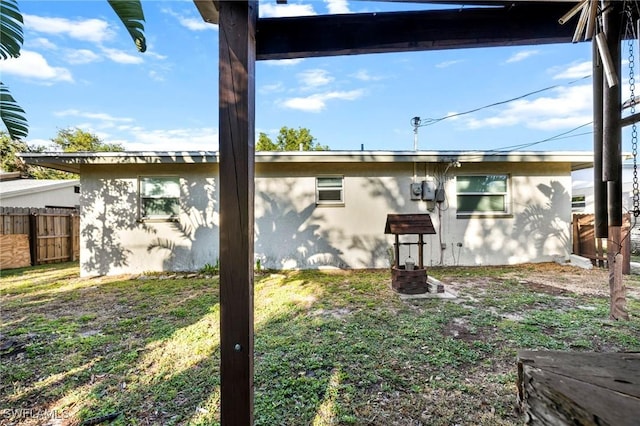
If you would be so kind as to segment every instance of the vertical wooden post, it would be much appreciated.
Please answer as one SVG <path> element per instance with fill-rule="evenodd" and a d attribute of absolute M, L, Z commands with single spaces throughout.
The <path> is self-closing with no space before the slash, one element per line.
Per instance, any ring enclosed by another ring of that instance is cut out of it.
<path fill-rule="evenodd" d="M 37 214 L 33 213 L 28 215 L 29 221 L 29 235 L 30 245 L 31 265 L 34 266 L 38 265 L 38 261 L 39 247 L 38 248 L 39 241 L 38 237 L 39 231 Z"/>
<path fill-rule="evenodd" d="M 249 426 L 253 424 L 253 258 L 254 232 L 254 156 L 255 112 L 255 32 L 258 13 L 258 1 L 237 0 L 219 2 L 219 96 L 220 206 L 220 265 L 221 347 L 221 423 L 226 426 L 231 425 Z"/>
<path fill-rule="evenodd" d="M 419 269 L 424 269 L 424 263 L 423 259 L 424 255 L 423 256 L 424 241 L 423 234 L 419 234 L 418 247 Z"/>
<path fill-rule="evenodd" d="M 608 217 L 609 230 L 607 247 L 608 255 L 610 295 L 610 317 L 616 319 L 629 319 L 625 309 L 625 291 L 622 279 L 621 231 L 622 221 L 622 175 L 621 154 L 622 130 L 620 121 L 621 117 L 621 83 L 612 87 L 604 86 L 603 99 L 603 180 L 607 181 Z M 612 2 L 603 12 L 603 27 L 609 52 L 617 78 L 621 79 L 621 52 L 620 23 L 621 3 Z"/>
<path fill-rule="evenodd" d="M 593 107 L 594 122 L 593 127 L 594 173 L 593 177 L 594 185 L 595 239 L 606 238 L 608 232 L 607 189 L 607 184 L 603 180 L 603 101 L 604 81 L 602 64 L 599 54 L 595 38 L 592 43 Z"/>

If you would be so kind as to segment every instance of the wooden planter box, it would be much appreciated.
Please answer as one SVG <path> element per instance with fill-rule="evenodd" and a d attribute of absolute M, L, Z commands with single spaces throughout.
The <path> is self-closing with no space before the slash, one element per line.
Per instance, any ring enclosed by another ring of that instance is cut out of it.
<path fill-rule="evenodd" d="M 394 266 L 392 269 L 392 288 L 396 291 L 403 294 L 420 294 L 428 292 L 427 276 L 426 269 L 417 268 L 413 270 L 407 271 L 404 266 Z"/>

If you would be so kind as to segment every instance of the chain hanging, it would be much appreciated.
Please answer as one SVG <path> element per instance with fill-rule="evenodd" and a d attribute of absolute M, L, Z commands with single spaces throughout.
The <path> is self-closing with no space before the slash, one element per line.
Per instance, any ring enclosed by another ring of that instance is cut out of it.
<path fill-rule="evenodd" d="M 635 121 L 632 125 L 631 134 L 631 139 L 633 162 L 633 198 L 633 213 L 635 217 L 640 216 L 640 188 L 638 176 L 637 156 L 638 154 L 638 133 Z M 628 46 L 629 58 L 628 56 L 629 79 L 630 101 L 630 112 L 632 116 L 635 112 L 635 105 L 636 101 L 635 96 L 635 78 L 634 71 L 635 65 L 634 46 L 633 37 L 629 39 Z"/>

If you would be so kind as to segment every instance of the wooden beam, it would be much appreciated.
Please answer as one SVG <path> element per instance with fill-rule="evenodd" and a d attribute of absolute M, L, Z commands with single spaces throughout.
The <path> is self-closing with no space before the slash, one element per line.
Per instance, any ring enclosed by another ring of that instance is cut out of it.
<path fill-rule="evenodd" d="M 258 1 L 235 0 L 220 2 L 219 60 L 219 135 L 220 169 L 219 173 L 220 215 L 220 277 L 221 425 L 253 425 L 253 321 L 254 169 L 255 102 L 255 33 L 258 10 Z"/>
<path fill-rule="evenodd" d="M 570 42 L 573 36 L 574 25 L 560 25 L 557 20 L 567 12 L 567 3 L 512 2 L 512 7 L 483 8 L 354 14 L 274 18 L 263 18 L 258 20 L 257 60 L 343 55 L 481 47 L 488 47 Z"/>
<path fill-rule="evenodd" d="M 592 74 L 593 106 L 594 122 L 593 129 L 594 173 L 593 177 L 594 189 L 595 238 L 607 238 L 608 234 L 607 184 L 602 180 L 603 130 L 603 103 L 604 77 L 602 64 L 599 56 L 597 44 L 594 39 L 592 42 Z"/>
<path fill-rule="evenodd" d="M 636 123 L 640 121 L 640 113 L 635 113 L 631 115 L 621 119 L 620 124 L 621 122 L 621 127 L 625 127 Z"/>

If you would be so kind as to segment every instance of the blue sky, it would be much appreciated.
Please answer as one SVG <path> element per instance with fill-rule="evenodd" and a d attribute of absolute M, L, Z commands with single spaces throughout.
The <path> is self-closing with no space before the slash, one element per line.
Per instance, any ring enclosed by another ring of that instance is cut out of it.
<path fill-rule="evenodd" d="M 411 118 L 419 115 L 425 124 L 437 119 L 517 97 L 546 88 L 551 88 L 521 99 L 420 127 L 418 134 L 419 150 L 489 150 L 528 144 L 527 150 L 591 150 L 591 43 L 580 43 L 366 55 L 258 62 L 256 69 L 256 131 L 275 137 L 282 126 L 308 128 L 318 142 L 337 150 L 413 150 L 414 136 Z M 97 134 L 106 142 L 123 144 L 126 150 L 217 150 L 218 144 L 218 27 L 203 22 L 192 1 L 143 0 L 148 51 L 140 55 L 105 0 L 81 1 L 22 1 L 18 2 L 25 19 L 25 42 L 20 59 L 0 61 L 1 78 L 27 113 L 30 125 L 29 143 L 47 145 L 60 128 L 75 127 Z M 260 1 L 260 16 L 268 16 L 385 11 L 420 7 L 416 5 L 338 0 L 290 1 L 288 5 L 276 5 L 274 1 Z M 567 132 L 567 137 L 545 142 L 541 141 Z M 622 150 L 630 151 L 629 142 L 625 139 Z"/>

